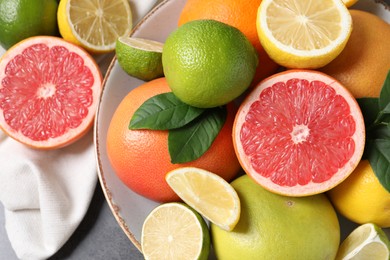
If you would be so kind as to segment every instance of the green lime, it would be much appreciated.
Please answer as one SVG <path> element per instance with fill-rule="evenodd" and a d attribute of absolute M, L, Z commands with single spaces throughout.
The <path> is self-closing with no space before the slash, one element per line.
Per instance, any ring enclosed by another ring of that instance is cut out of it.
<path fill-rule="evenodd" d="M 226 104 L 238 97 L 250 86 L 255 73 L 258 62 L 256 51 L 244 34 L 236 28 L 221 22 L 213 20 L 195 20 L 182 25 L 169 35 L 164 45 L 162 58 L 164 73 L 170 87 L 175 95 L 185 103 L 193 106 L 205 108 L 218 106 Z"/>
<path fill-rule="evenodd" d="M 44 35 L 48 35 L 55 36 L 59 35 L 57 23 L 57 12 L 58 2 L 55 0 L 0 0 L 0 44 L 3 48 L 7 49 L 22 40 L 31 36 Z"/>
<path fill-rule="evenodd" d="M 116 50 L 115 48 L 117 59 L 119 64 L 125 72 L 132 76 L 140 79 L 145 81 L 149 81 L 156 78 L 163 76 L 162 57 L 163 43 L 146 39 L 129 37 L 125 36 L 126 37 L 118 37 L 116 44 Z"/>
<path fill-rule="evenodd" d="M 369 259 L 384 260 L 388 260 L 389 258 L 390 243 L 388 238 L 384 231 L 378 226 L 372 223 L 368 223 L 361 225 L 354 229 L 341 244 L 336 258 L 338 260 L 361 259 Z"/>
<path fill-rule="evenodd" d="M 210 248 L 210 239 L 208 227 L 201 215 L 184 203 L 171 202 L 159 205 L 148 215 L 144 222 L 142 229 L 141 241 L 142 251 L 145 259 L 193 259 L 204 260 L 208 259 Z"/>

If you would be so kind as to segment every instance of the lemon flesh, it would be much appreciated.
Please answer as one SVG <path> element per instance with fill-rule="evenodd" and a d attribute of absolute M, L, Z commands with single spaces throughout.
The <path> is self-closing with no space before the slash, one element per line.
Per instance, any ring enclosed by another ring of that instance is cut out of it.
<path fill-rule="evenodd" d="M 129 35 L 132 28 L 132 14 L 130 6 L 127 0 L 112 0 L 108 1 L 100 0 L 62 0 L 59 5 L 57 13 L 59 30 L 61 35 L 64 39 L 79 45 L 93 53 L 106 53 L 114 50 L 117 38 L 125 35 Z"/>
<path fill-rule="evenodd" d="M 268 54 L 274 61 L 283 66 L 290 68 L 318 68 L 327 64 L 340 54 L 344 48 L 348 40 L 352 30 L 352 20 L 348 10 L 344 4 L 338 0 L 326 0 L 322 1 L 302 0 L 293 0 L 289 1 L 281 0 L 265 0 L 259 5 L 257 20 L 257 28 L 260 41 Z"/>
<path fill-rule="evenodd" d="M 122 69 L 128 74 L 132 76 L 145 81 L 149 81 L 156 78 L 163 76 L 162 57 L 163 43 L 151 40 L 140 38 L 136 38 L 125 36 L 117 38 L 116 49 L 115 49 L 118 62 Z"/>
<path fill-rule="evenodd" d="M 240 201 L 236 192 L 232 186 L 220 176 L 211 172 L 201 169 L 193 167 L 182 167 L 169 172 L 166 177 L 166 180 L 168 184 L 176 193 L 181 199 L 210 221 L 225 230 L 231 231 L 239 220 L 240 214 Z"/>
<path fill-rule="evenodd" d="M 386 235 L 382 229 L 375 224 L 371 223 L 366 223 L 358 227 L 350 233 L 340 246 L 336 259 L 336 260 L 369 259 L 384 260 L 388 260 L 389 258 L 390 243 Z"/>
<path fill-rule="evenodd" d="M 207 225 L 201 216 L 195 211 L 182 203 L 165 203 L 155 208 L 147 217 L 144 222 L 142 229 L 141 241 L 142 251 L 145 259 L 154 259 L 158 260 L 163 259 L 197 259 L 204 260 L 208 258 L 210 247 L 210 239 Z"/>

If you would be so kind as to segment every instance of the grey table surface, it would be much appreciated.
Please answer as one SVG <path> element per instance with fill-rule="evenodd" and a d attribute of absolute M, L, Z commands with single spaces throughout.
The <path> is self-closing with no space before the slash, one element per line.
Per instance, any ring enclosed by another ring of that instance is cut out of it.
<path fill-rule="evenodd" d="M 76 230 L 71 237 L 59 251 L 49 259 L 52 260 L 69 259 L 76 260 L 123 260 L 128 259 L 135 260 L 139 260 L 143 259 L 142 255 L 134 245 L 130 241 L 121 229 L 114 217 L 106 201 L 99 183 L 98 183 L 90 206 L 84 218 Z M 4 208 L 0 202 L 0 260 L 18 260 L 15 254 L 8 239 L 5 229 Z"/>

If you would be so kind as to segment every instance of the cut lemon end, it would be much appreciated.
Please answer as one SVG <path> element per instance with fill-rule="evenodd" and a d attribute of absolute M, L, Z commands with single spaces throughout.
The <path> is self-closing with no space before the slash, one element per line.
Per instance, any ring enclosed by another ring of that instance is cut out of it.
<path fill-rule="evenodd" d="M 124 36 L 117 39 L 116 47 L 115 51 L 117 56 L 118 62 L 122 69 L 127 73 L 132 76 L 145 81 L 149 81 L 156 78 L 161 77 L 164 75 L 162 63 L 162 57 L 163 43 L 151 40 L 140 38 L 136 38 Z"/>
<path fill-rule="evenodd" d="M 207 259 L 209 253 L 210 243 L 210 239 L 207 225 L 203 219 L 198 213 L 181 203 L 166 203 L 157 207 L 149 214 L 145 220 L 142 228 L 141 243 L 142 249 L 145 259 Z"/>
<path fill-rule="evenodd" d="M 378 226 L 372 223 L 368 223 L 362 225 L 358 227 L 350 233 L 348 237 L 344 240 L 340 246 L 336 259 L 338 260 L 361 259 L 369 259 L 384 260 L 388 260 L 390 255 L 389 250 L 389 241 L 386 235 L 382 229 Z"/>
<path fill-rule="evenodd" d="M 211 222 L 225 230 L 232 231 L 239 220 L 241 207 L 239 198 L 233 187 L 221 177 L 211 172 L 201 169 L 193 167 L 182 167 L 169 172 L 166 176 L 166 180 L 168 184 L 176 193 L 180 198 Z"/>
<path fill-rule="evenodd" d="M 132 13 L 128 1 L 124 0 L 113 0 L 109 1 L 95 0 L 91 1 L 83 0 L 62 0 L 59 5 L 57 14 L 60 33 L 64 39 L 79 45 L 93 53 L 106 53 L 114 50 L 117 38 L 125 35 L 129 35 L 132 28 Z"/>
<path fill-rule="evenodd" d="M 290 68 L 318 68 L 327 64 L 340 54 L 344 48 L 348 40 L 352 30 L 352 21 L 350 13 L 346 7 L 342 2 L 337 0 L 315 1 L 308 0 L 300 1 L 265 0 L 259 5 L 257 20 L 257 28 L 260 41 L 268 54 L 274 61 L 283 66 Z"/>
<path fill-rule="evenodd" d="M 355 4 L 355 3 L 359 1 L 357 0 L 342 0 L 346 7 L 348 8 Z"/>

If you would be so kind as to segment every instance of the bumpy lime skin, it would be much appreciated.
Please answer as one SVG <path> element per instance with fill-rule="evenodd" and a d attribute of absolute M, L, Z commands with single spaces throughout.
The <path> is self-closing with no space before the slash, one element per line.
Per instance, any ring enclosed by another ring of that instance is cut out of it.
<path fill-rule="evenodd" d="M 4 49 L 8 49 L 15 44 L 20 41 L 31 36 L 44 35 L 59 36 L 57 21 L 57 14 L 58 2 L 55 0 L 0 0 L 0 44 Z"/>
<path fill-rule="evenodd" d="M 253 79 L 258 63 L 257 53 L 252 45 L 243 33 L 236 28 L 221 22 L 213 20 L 195 20 L 182 25 L 170 34 L 165 42 L 162 55 L 162 59 L 164 74 L 173 93 L 183 102 L 196 107 L 207 108 L 220 106 L 230 102 L 238 97 L 247 90 Z"/>

